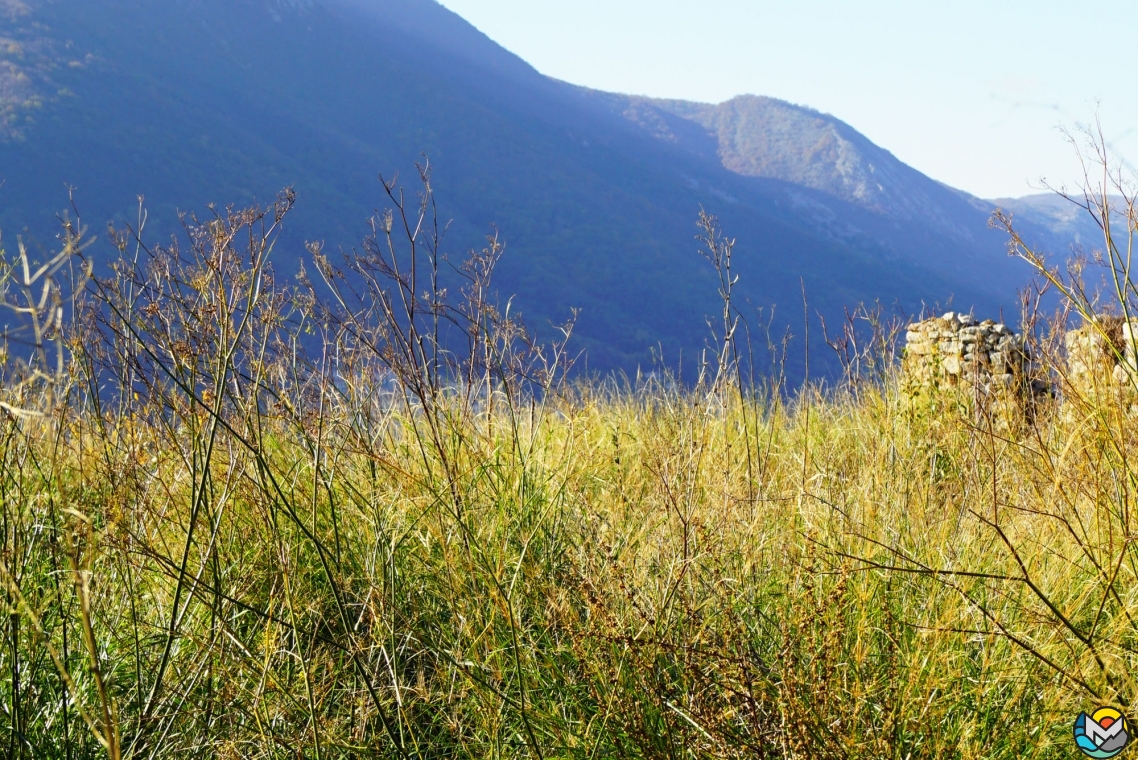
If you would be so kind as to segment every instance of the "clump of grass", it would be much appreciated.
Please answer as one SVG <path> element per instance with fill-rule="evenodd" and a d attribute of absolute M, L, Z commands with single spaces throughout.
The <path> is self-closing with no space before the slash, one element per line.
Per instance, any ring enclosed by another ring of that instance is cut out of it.
<path fill-rule="evenodd" d="M 35 355 L 6 390 L 0 449 L 2 631 L 0 717 L 8 757 L 658 757 L 1001 758 L 1069 756 L 1068 724 L 1090 699 L 1130 705 L 1135 616 L 1131 455 L 1137 444 L 1126 406 L 1102 403 L 1077 416 L 1046 407 L 1014 433 L 962 407 L 917 408 L 903 399 L 887 363 L 872 364 L 874 379 L 825 392 L 806 386 L 796 398 L 740 380 L 739 323 L 730 303 L 730 249 L 709 216 L 702 219 L 711 262 L 725 266 L 722 339 L 700 385 L 569 381 L 564 343 L 542 349 L 490 295 L 497 240 L 449 273 L 426 167 L 418 203 L 387 183 L 391 206 L 359 249 L 339 260 L 313 249 L 317 283 L 283 284 L 270 266 L 275 233 L 294 200 L 286 193 L 270 208 L 219 211 L 206 220 L 187 219 L 186 243 L 149 249 L 140 224 L 113 233 L 122 255 L 113 273 L 87 288 L 63 372 L 49 372 Z M 77 225 L 68 251 L 82 248 Z"/>

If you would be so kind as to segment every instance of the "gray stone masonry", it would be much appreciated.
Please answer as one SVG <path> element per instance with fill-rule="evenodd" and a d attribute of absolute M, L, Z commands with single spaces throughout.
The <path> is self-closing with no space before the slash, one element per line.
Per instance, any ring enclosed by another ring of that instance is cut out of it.
<path fill-rule="evenodd" d="M 1135 342 L 1138 338 L 1138 319 L 1127 321 L 1119 317 L 1102 317 L 1097 326 L 1087 325 L 1065 333 L 1065 346 L 1067 354 L 1067 368 L 1066 379 L 1072 390 L 1084 395 L 1110 390 L 1132 390 L 1131 374 L 1138 370 L 1135 348 Z"/>
<path fill-rule="evenodd" d="M 1030 365 L 1023 338 L 1005 325 L 991 320 L 979 321 L 968 315 L 949 312 L 943 315 L 908 325 L 904 355 L 903 368 L 910 386 L 940 388 L 957 387 L 982 389 L 988 393 L 1020 387 Z"/>

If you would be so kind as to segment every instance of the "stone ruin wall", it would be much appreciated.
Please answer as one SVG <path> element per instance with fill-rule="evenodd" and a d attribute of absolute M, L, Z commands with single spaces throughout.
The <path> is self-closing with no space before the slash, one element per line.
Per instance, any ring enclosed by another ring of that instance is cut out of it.
<path fill-rule="evenodd" d="M 1108 390 L 1135 391 L 1131 377 L 1138 371 L 1138 361 L 1136 357 L 1135 342 L 1138 338 L 1138 319 L 1127 321 L 1119 317 L 1102 318 L 1099 326 L 1087 325 L 1067 332 L 1065 336 L 1065 347 L 1067 355 L 1066 382 L 1073 390 L 1083 395 L 1091 395 Z"/>
<path fill-rule="evenodd" d="M 991 320 L 979 321 L 967 315 L 951 312 L 908 325 L 902 367 L 907 389 L 911 394 L 927 389 L 977 389 L 989 395 L 1039 396 L 1051 392 L 1051 387 L 1039 378 L 1023 338 L 1004 325 Z M 1105 317 L 1096 326 L 1087 325 L 1065 333 L 1066 365 L 1060 382 L 1066 396 L 1072 392 L 1091 398 L 1108 391 L 1133 396 L 1138 408 L 1138 318 L 1128 321 L 1118 317 Z"/>
<path fill-rule="evenodd" d="M 978 389 L 991 393 L 1021 387 L 1031 368 L 1031 364 L 1022 338 L 1005 325 L 991 320 L 978 321 L 969 315 L 948 313 L 908 325 L 903 364 L 904 373 L 912 389 L 929 388 L 943 389 L 953 387 Z"/>

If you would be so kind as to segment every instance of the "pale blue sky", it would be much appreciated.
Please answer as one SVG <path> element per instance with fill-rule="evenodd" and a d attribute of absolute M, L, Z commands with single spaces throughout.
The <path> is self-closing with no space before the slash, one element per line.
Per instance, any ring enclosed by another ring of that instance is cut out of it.
<path fill-rule="evenodd" d="M 936 179 L 984 197 L 1029 194 L 1042 178 L 1073 186 L 1081 177 L 1076 157 L 1058 129 L 1094 122 L 1096 111 L 1118 158 L 1138 162 L 1138 0 L 783 0 L 442 0 L 443 4 L 549 76 L 605 90 L 715 102 L 743 93 L 770 95 L 835 114 L 908 163 Z"/>

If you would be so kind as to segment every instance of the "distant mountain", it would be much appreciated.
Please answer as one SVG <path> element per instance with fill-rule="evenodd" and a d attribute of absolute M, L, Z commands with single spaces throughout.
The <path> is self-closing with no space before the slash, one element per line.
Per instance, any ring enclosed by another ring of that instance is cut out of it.
<path fill-rule="evenodd" d="M 837 118 L 771 98 L 744 95 L 718 105 L 642 98 L 623 98 L 625 116 L 660 138 L 683 145 L 688 151 L 710 158 L 717 158 L 726 169 L 743 176 L 774 178 L 828 193 L 845 201 L 886 216 L 936 224 L 944 221 L 938 217 L 946 190 L 896 159 Z M 678 125 L 671 115 L 700 128 L 696 130 Z"/>
<path fill-rule="evenodd" d="M 1035 232 L 1038 244 L 1049 249 L 1051 254 L 1068 254 L 1072 247 L 1084 249 L 1089 252 L 1104 245 L 1103 231 L 1089 211 L 1055 193 L 1044 193 L 1017 198 L 1000 198 L 989 203 L 1012 213 L 1013 224 L 1027 227 Z M 1082 196 L 1078 195 L 1073 198 L 1079 203 L 1083 202 Z M 1124 216 L 1120 221 L 1125 226 Z M 1113 199 L 1120 203 L 1122 199 Z"/>
<path fill-rule="evenodd" d="M 740 295 L 780 332 L 787 325 L 801 335 L 803 287 L 811 310 L 836 318 L 845 306 L 875 300 L 911 311 L 936 302 L 988 314 L 1009 306 L 1031 272 L 1007 255 L 1000 235 L 986 227 L 991 205 L 954 190 L 916 172 L 836 118 L 773 99 L 745 96 L 715 106 L 595 92 L 545 77 L 431 0 L 0 0 L 0 230 L 50 243 L 51 225 L 71 186 L 90 226 L 130 214 L 144 194 L 155 234 L 176 229 L 176 210 L 268 199 L 286 184 L 297 188 L 298 206 L 277 259 L 282 274 L 294 271 L 307 239 L 349 248 L 364 235 L 366 220 L 382 202 L 377 173 L 409 172 L 422 152 L 430 156 L 444 213 L 452 217 L 451 253 L 475 247 L 494 223 L 508 242 L 498 286 L 541 334 L 580 307 L 578 335 L 593 370 L 632 369 L 649 364 L 655 349 L 673 366 L 683 354 L 687 367 L 709 334 L 705 319 L 717 311 L 715 279 L 696 251 L 694 220 L 701 206 L 719 215 L 728 233 L 736 237 Z"/>
<path fill-rule="evenodd" d="M 868 235 L 878 244 L 933 270 L 961 274 L 978 265 L 990 269 L 1002 286 L 1017 283 L 1023 271 L 1013 263 L 993 258 L 985 222 L 995 206 L 927 178 L 834 117 L 772 98 L 745 95 L 717 105 L 610 95 L 602 95 L 627 118 L 657 139 L 676 145 L 739 176 L 780 180 L 799 189 L 812 189 L 869 213 L 869 217 L 824 201 L 816 210 L 815 224 L 845 231 L 847 236 Z M 800 205 L 815 205 L 798 195 Z"/>

